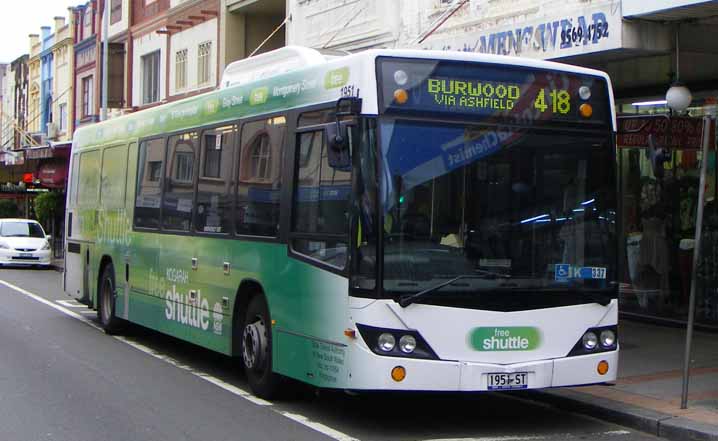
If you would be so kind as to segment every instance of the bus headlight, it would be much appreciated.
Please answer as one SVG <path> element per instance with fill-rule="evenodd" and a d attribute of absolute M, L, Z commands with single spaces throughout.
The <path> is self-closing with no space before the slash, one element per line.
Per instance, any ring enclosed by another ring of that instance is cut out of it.
<path fill-rule="evenodd" d="M 600 337 L 600 343 L 603 348 L 608 348 L 614 346 L 616 342 L 615 334 L 611 329 L 606 329 L 601 332 Z"/>
<path fill-rule="evenodd" d="M 435 360 L 439 358 L 433 350 L 423 338 L 418 331 L 414 330 L 382 328 L 356 323 L 356 328 L 369 349 L 376 355 L 405 358 L 431 359 Z"/>
<path fill-rule="evenodd" d="M 409 335 L 403 335 L 400 339 L 399 343 L 399 347 L 402 352 L 409 354 L 415 350 L 416 346 L 416 340 L 413 336 Z"/>
<path fill-rule="evenodd" d="M 618 334 L 616 324 L 609 326 L 590 328 L 583 333 L 567 356 L 575 356 L 586 355 L 604 352 L 614 351 L 618 349 Z"/>
<path fill-rule="evenodd" d="M 591 332 L 587 332 L 583 335 L 582 340 L 582 342 L 585 349 L 590 350 L 591 350 L 595 349 L 598 344 L 598 339 L 595 333 Z"/>
<path fill-rule="evenodd" d="M 379 337 L 377 341 L 379 347 L 382 351 L 386 352 L 390 352 L 394 349 L 396 341 L 394 336 L 389 333 L 382 333 Z"/>

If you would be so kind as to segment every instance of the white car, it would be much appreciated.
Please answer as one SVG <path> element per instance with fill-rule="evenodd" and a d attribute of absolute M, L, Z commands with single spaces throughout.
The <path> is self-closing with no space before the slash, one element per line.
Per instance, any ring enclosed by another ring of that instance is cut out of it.
<path fill-rule="evenodd" d="M 33 220 L 23 219 L 0 219 L 0 265 L 37 266 L 49 267 L 51 263 L 51 248 L 49 238 L 45 233 L 41 225 L 37 222 Z"/>

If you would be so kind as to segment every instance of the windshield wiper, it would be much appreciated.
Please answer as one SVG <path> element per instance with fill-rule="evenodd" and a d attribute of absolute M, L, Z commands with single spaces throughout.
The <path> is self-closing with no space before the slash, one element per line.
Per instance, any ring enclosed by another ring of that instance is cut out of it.
<path fill-rule="evenodd" d="M 476 274 L 468 274 L 460 275 L 434 286 L 416 293 L 406 296 L 400 298 L 398 302 L 400 306 L 404 307 L 408 306 L 418 299 L 426 295 L 436 291 L 459 280 L 468 278 L 489 279 L 503 278 L 507 279 L 511 278 L 511 275 L 476 269 Z"/>

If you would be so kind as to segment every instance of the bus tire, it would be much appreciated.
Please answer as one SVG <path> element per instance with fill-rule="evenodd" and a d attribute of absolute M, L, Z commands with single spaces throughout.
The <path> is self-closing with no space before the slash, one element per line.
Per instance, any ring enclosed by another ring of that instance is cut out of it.
<path fill-rule="evenodd" d="M 97 314 L 102 328 L 108 334 L 115 334 L 122 330 L 124 324 L 122 320 L 115 315 L 115 302 L 116 298 L 115 285 L 115 277 L 113 264 L 111 262 L 106 264 L 103 270 L 99 285 Z"/>
<path fill-rule="evenodd" d="M 256 295 L 249 301 L 242 329 L 242 361 L 251 390 L 256 396 L 266 399 L 271 399 L 276 396 L 279 388 L 280 376 L 272 371 L 272 340 L 271 323 L 266 302 L 262 295 Z"/>

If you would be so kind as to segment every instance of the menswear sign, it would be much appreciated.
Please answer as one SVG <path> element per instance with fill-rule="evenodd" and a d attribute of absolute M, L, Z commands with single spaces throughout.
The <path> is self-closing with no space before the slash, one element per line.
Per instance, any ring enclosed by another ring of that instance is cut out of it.
<path fill-rule="evenodd" d="M 620 48 L 622 18 L 620 8 L 607 2 L 582 8 L 573 12 L 557 11 L 542 18 L 489 29 L 475 30 L 468 28 L 459 35 L 443 37 L 437 33 L 422 44 L 422 49 L 449 50 L 526 57 L 538 59 L 552 59 Z"/>

